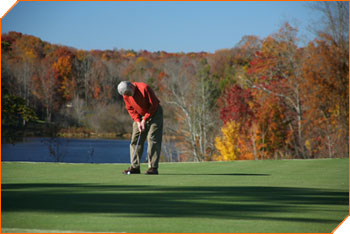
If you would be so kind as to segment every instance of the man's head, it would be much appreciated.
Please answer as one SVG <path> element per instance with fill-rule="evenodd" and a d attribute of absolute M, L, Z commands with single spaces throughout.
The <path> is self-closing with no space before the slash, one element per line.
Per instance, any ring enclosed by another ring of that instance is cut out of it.
<path fill-rule="evenodd" d="M 118 91 L 120 95 L 133 96 L 135 91 L 135 87 L 131 82 L 127 81 L 123 81 L 119 83 L 118 87 Z"/>

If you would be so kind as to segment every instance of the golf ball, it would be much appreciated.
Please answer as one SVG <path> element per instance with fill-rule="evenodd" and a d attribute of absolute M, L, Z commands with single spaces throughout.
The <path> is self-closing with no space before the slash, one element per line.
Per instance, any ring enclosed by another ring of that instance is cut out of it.
<path fill-rule="evenodd" d="M 128 171 L 127 174 L 130 175 L 130 171 Z"/>

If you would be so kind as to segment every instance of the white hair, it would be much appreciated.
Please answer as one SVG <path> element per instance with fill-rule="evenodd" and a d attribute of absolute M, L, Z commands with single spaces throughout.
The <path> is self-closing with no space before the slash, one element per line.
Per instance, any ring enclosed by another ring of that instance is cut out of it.
<path fill-rule="evenodd" d="M 132 92 L 132 83 L 128 81 L 121 81 L 118 86 L 118 91 L 120 95 L 124 95 L 126 91 Z"/>

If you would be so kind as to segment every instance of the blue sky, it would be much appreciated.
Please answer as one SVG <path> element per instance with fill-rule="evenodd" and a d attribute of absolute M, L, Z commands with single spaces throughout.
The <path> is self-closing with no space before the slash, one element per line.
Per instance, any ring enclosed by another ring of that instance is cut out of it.
<path fill-rule="evenodd" d="M 301 36 L 307 35 L 308 40 L 313 38 L 307 33 L 307 28 L 312 22 L 316 22 L 319 17 L 316 12 L 307 7 L 307 3 L 302 1 L 260 2 L 206 2 L 202 1 L 196 2 L 179 1 L 151 2 L 135 2 L 107 1 L 103 2 L 75 1 L 62 1 L 52 2 L 19 2 L 1 21 L 1 29 L 3 34 L 9 31 L 16 31 L 36 36 L 47 42 L 69 46 L 79 49 L 87 50 L 96 49 L 104 50 L 109 49 L 124 49 L 176 52 L 198 52 L 202 51 L 211 52 L 221 49 L 234 47 L 244 35 L 254 35 L 264 38 L 269 35 L 276 32 L 285 21 L 298 26 Z"/>

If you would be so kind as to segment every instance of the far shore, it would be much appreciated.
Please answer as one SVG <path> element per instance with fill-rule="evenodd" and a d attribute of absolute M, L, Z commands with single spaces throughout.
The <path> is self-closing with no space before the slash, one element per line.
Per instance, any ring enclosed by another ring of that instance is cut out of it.
<path fill-rule="evenodd" d="M 122 140 L 126 140 L 131 138 L 131 134 L 129 133 L 122 134 L 112 133 L 97 133 L 93 132 L 85 133 L 69 133 L 65 132 L 63 133 L 59 132 L 57 135 L 58 137 L 67 138 L 73 138 L 100 139 L 111 139 Z"/>

